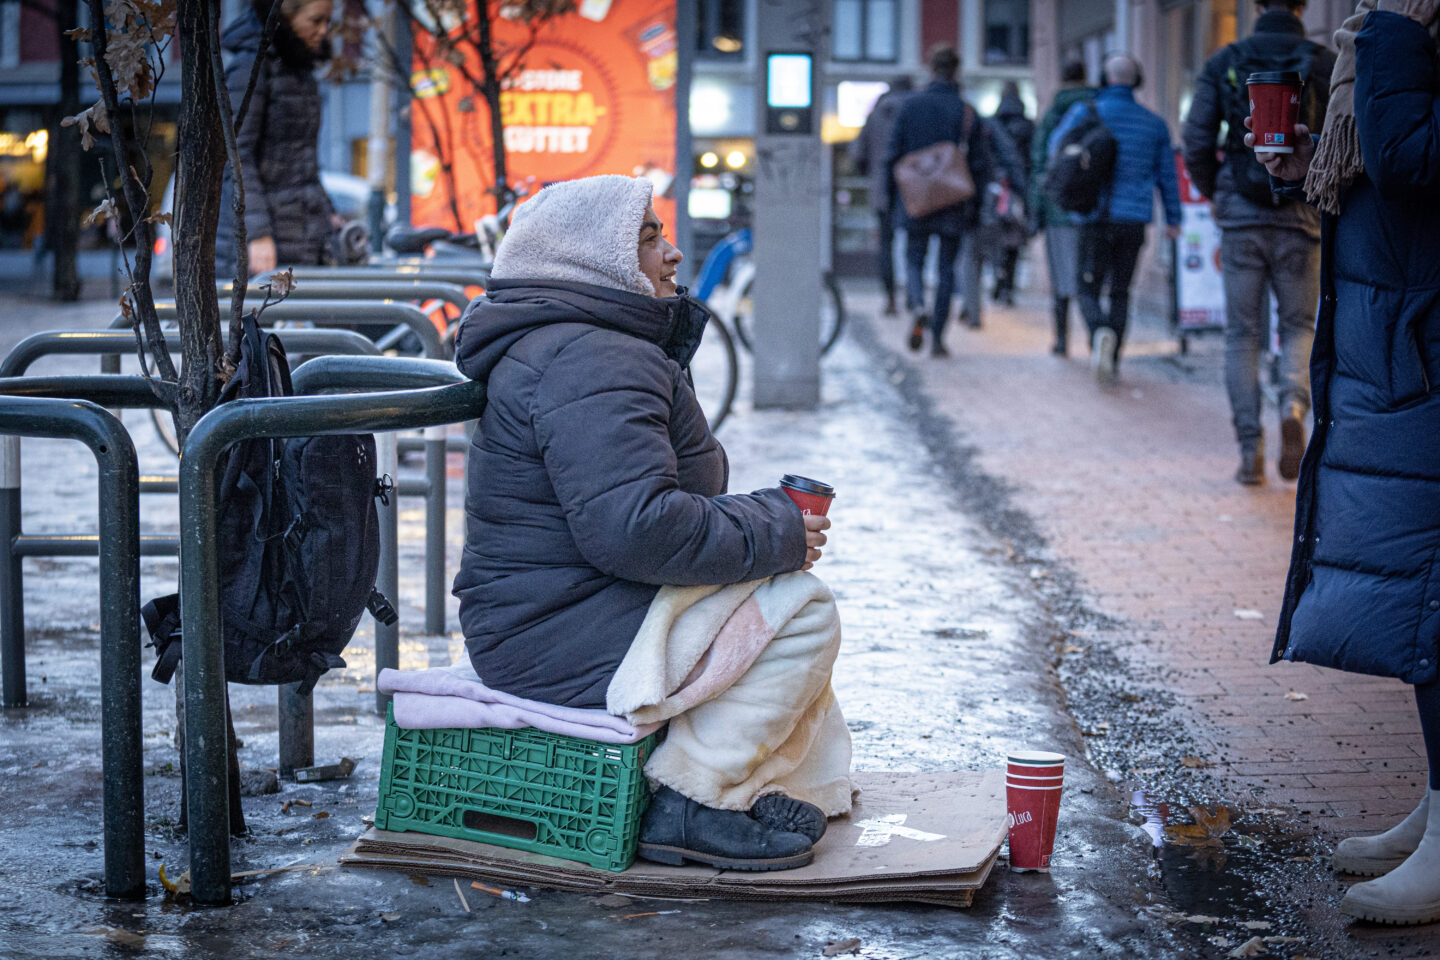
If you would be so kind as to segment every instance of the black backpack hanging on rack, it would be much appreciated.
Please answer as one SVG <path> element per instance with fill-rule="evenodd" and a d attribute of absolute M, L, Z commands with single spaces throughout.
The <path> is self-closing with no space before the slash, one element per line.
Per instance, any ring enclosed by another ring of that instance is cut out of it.
<path fill-rule="evenodd" d="M 395 623 L 395 610 L 375 588 L 379 547 L 376 498 L 388 496 L 389 484 L 376 478 L 376 446 L 372 434 L 350 434 L 280 439 L 256 438 L 235 443 L 222 455 L 216 517 L 220 602 L 226 679 L 231 682 L 254 684 L 301 683 L 300 693 L 308 692 L 324 672 L 345 665 L 341 656 L 367 607 L 382 623 Z M 246 318 L 240 362 L 219 400 L 289 396 L 293 392 L 288 361 L 278 337 L 261 333 L 253 314 Z M 153 678 L 167 684 L 181 660 L 182 646 L 179 596 L 172 594 L 149 602 L 141 612 L 158 654 Z"/>

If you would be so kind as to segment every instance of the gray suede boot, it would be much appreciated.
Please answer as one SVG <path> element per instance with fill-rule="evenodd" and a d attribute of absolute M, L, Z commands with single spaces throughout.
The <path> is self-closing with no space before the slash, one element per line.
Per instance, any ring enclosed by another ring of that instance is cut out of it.
<path fill-rule="evenodd" d="M 1378 835 L 1344 838 L 1337 846 L 1332 857 L 1332 868 L 1338 871 L 1359 876 L 1374 877 L 1387 873 L 1397 867 L 1416 850 L 1425 834 L 1430 802 L 1430 790 L 1417 807 L 1397 825 Z"/>
<path fill-rule="evenodd" d="M 1355 884 L 1346 893 L 1340 905 L 1341 913 L 1378 923 L 1400 925 L 1424 924 L 1440 920 L 1440 803 L 1429 802 L 1424 835 L 1415 851 L 1397 867 L 1378 879 Z M 1436 791 L 1429 790 L 1426 801 L 1432 801 Z"/>

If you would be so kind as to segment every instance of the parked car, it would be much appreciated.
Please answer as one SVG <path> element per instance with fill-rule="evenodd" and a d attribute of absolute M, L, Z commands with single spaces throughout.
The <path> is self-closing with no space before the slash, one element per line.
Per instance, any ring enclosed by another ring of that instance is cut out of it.
<path fill-rule="evenodd" d="M 370 195 L 370 184 L 363 178 L 348 174 L 323 170 L 320 175 L 321 181 L 337 213 L 349 224 L 367 224 Z M 172 233 L 169 226 L 162 222 L 157 225 L 151 276 L 152 284 L 159 288 L 173 285 Z M 174 180 L 172 176 L 163 196 L 161 208 L 164 213 L 173 212 Z M 384 226 L 388 229 L 395 221 L 396 213 L 394 203 L 387 203 L 384 216 Z"/>

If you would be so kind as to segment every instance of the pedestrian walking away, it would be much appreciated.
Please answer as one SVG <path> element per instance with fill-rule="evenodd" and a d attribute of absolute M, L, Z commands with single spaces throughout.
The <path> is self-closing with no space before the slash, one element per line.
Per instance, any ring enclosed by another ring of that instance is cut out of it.
<path fill-rule="evenodd" d="M 257 77 L 244 123 L 238 127 L 237 141 L 245 198 L 244 222 L 250 276 L 284 265 L 318 265 L 330 258 L 332 239 L 340 223 L 320 180 L 318 143 L 322 114 L 322 101 L 315 70 L 328 56 L 329 25 L 333 12 L 333 0 L 273 0 L 281 6 L 272 46 Z M 250 80 L 271 6 L 269 0 L 255 0 L 252 6 L 226 28 L 221 45 L 229 55 L 224 77 L 233 108 L 238 111 Z M 217 239 L 217 274 L 226 279 L 236 267 L 233 169 L 226 166 Z"/>
<path fill-rule="evenodd" d="M 1261 357 L 1270 339 L 1270 294 L 1278 305 L 1280 446 L 1277 467 L 1282 479 L 1296 480 L 1304 448 L 1305 422 L 1310 410 L 1309 364 L 1320 281 L 1320 214 L 1312 205 L 1272 192 L 1269 173 L 1243 144 L 1244 120 L 1249 114 L 1248 76 L 1266 71 L 1299 73 L 1304 83 L 1300 117 L 1313 133 L 1321 133 L 1335 58 L 1332 52 L 1306 38 L 1303 0 L 1262 0 L 1253 35 L 1222 49 L 1207 62 L 1199 77 L 1183 133 L 1185 163 L 1191 180 L 1212 205 L 1214 223 L 1222 230 L 1221 256 L 1226 309 L 1225 376 L 1240 459 L 1234 479 L 1244 485 L 1264 483 L 1264 431 L 1262 425 Z"/>
<path fill-rule="evenodd" d="M 1141 66 L 1132 56 L 1122 53 L 1109 56 L 1104 65 L 1104 86 L 1093 100 L 1093 109 L 1116 139 L 1117 150 L 1111 183 L 1102 190 L 1096 211 L 1080 216 L 1080 245 L 1079 304 L 1090 334 L 1092 364 L 1101 383 L 1115 382 L 1128 321 L 1130 286 L 1153 211 L 1153 195 L 1158 188 L 1163 204 L 1167 238 L 1178 237 L 1181 211 L 1173 153 L 1164 119 L 1137 103 L 1133 92 L 1142 82 Z M 1051 159 L 1068 132 L 1081 124 L 1092 106 L 1088 103 L 1075 103 L 1050 137 L 1048 152 Z M 1101 306 L 1102 294 L 1109 300 L 1105 308 Z"/>
<path fill-rule="evenodd" d="M 819 558 L 829 520 L 804 514 L 780 487 L 724 497 L 729 463 L 696 400 L 687 371 L 710 314 L 675 286 L 681 255 L 664 237 L 651 205 L 652 183 L 644 178 L 600 176 L 551 185 L 519 208 L 497 252 L 487 292 L 468 307 L 456 340 L 457 363 L 464 374 L 487 383 L 488 402 L 469 450 L 466 543 L 455 585 L 470 661 L 486 685 L 509 694 L 564 707 L 605 708 L 637 725 L 668 722 L 668 733 L 645 767 L 656 790 L 640 828 L 640 855 L 668 864 L 691 860 L 719 867 L 766 871 L 804 865 L 828 818 L 850 810 L 850 738 L 829 683 L 841 636 L 834 599 L 808 569 Z"/>
<path fill-rule="evenodd" d="M 1440 0 L 1365 0 L 1335 35 L 1338 49 L 1325 132 L 1316 145 L 1300 123 L 1294 154 L 1257 153 L 1290 195 L 1304 194 L 1322 213 L 1321 296 L 1311 368 L 1316 427 L 1300 468 L 1293 553 L 1271 662 L 1283 658 L 1366 674 L 1395 677 L 1414 685 L 1429 766 L 1428 790 L 1418 807 L 1397 826 L 1377 836 L 1347 838 L 1337 846 L 1331 865 L 1340 871 L 1379 878 L 1349 887 L 1339 908 L 1346 914 L 1384 923 L 1410 924 L 1440 921 L 1440 569 L 1440 392 L 1440 230 L 1440 85 Z"/>
<path fill-rule="evenodd" d="M 884 316 L 896 316 L 896 282 L 894 264 L 895 227 L 894 190 L 888 158 L 889 143 L 895 120 L 904 99 L 912 90 L 913 84 L 910 76 L 899 76 L 891 81 L 887 92 L 876 101 L 859 134 L 849 147 L 849 155 L 858 172 L 867 178 L 867 199 L 876 215 L 879 231 L 878 270 L 886 298 Z"/>
<path fill-rule="evenodd" d="M 929 61 L 932 72 L 931 83 L 905 100 L 896 119 L 889 146 L 887 165 L 892 172 L 900 159 L 942 142 L 960 144 L 975 192 L 969 198 L 922 215 L 912 215 L 898 202 L 891 204 L 906 232 L 906 304 L 911 322 L 908 344 L 913 351 L 922 348 L 927 329 L 931 336 L 931 355 L 941 357 L 949 355 L 943 341 L 954 291 L 956 258 L 960 256 L 966 272 L 963 281 L 964 313 L 967 324 L 978 327 L 981 315 L 979 256 L 975 244 L 980 215 L 980 199 L 987 185 L 1005 173 L 1018 188 L 1024 189 L 1023 166 L 1013 150 L 1000 143 L 993 130 L 962 97 L 956 77 L 961 63 L 953 47 L 941 44 L 931 50 Z M 938 282 L 932 306 L 927 308 L 924 285 L 924 267 L 932 236 L 939 240 Z"/>
<path fill-rule="evenodd" d="M 1079 253 L 1079 227 L 1072 216 L 1044 194 L 1043 187 L 1048 158 L 1048 143 L 1055 129 L 1074 105 L 1093 99 L 1097 91 L 1086 85 L 1085 65 L 1079 61 L 1069 61 L 1062 69 L 1062 84 L 1032 137 L 1029 189 L 1027 206 L 1035 229 L 1044 231 L 1048 270 L 1053 301 L 1054 337 L 1051 352 L 1059 356 L 1067 356 L 1070 303 L 1078 294 Z"/>
<path fill-rule="evenodd" d="M 998 303 L 1013 307 L 1016 269 L 1021 250 L 1027 238 L 1026 221 L 1022 199 L 1026 196 L 1023 188 L 1016 188 L 1005 192 L 1006 209 L 997 211 L 992 220 L 993 237 L 987 237 L 988 252 L 993 263 L 994 279 L 991 298 Z M 1033 179 L 1031 160 L 1035 123 L 1028 117 L 1016 81 L 1006 81 L 997 109 L 991 120 L 1010 140 L 1023 165 L 1026 184 Z M 1000 193 L 992 188 L 991 197 Z"/>

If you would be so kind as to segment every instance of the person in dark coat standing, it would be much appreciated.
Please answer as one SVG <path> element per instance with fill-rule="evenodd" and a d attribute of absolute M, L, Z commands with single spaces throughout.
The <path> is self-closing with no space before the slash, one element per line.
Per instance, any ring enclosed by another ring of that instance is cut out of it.
<path fill-rule="evenodd" d="M 1021 248 L 1025 241 L 1024 220 L 1019 217 L 1021 210 L 1011 210 L 1011 219 L 1004 219 L 997 225 L 996 250 L 992 251 L 994 274 L 993 301 L 1013 307 L 1016 269 Z M 992 123 L 1007 134 L 1024 166 L 1024 173 L 1027 184 L 1033 180 L 1030 163 L 1035 124 L 1026 114 L 1017 82 L 1007 80 L 995 113 L 991 119 Z M 1013 195 L 1012 203 L 1024 197 L 1024 189 L 1017 189 Z"/>
<path fill-rule="evenodd" d="M 904 98 L 911 92 L 913 86 L 910 76 L 900 76 L 891 81 L 889 88 L 874 104 L 859 134 L 849 147 L 849 157 L 860 174 L 867 177 L 867 199 L 877 217 L 879 232 L 878 268 L 886 299 L 884 316 L 896 316 L 896 285 L 894 265 L 895 224 L 892 200 L 894 193 L 890 168 L 887 162 L 889 143 L 895 120 Z"/>
<path fill-rule="evenodd" d="M 921 349 L 927 329 L 931 332 L 931 356 L 949 356 L 942 340 L 954 291 L 956 256 L 961 256 L 965 265 L 963 314 L 968 325 L 979 326 L 981 313 L 979 256 L 974 244 L 984 188 L 1000 174 L 1002 166 L 1014 185 L 1024 186 L 1023 164 L 1015 153 L 962 97 L 956 77 L 961 63 L 953 47 L 941 43 L 930 51 L 931 83 L 905 100 L 898 115 L 890 141 L 886 168 L 893 171 L 895 164 L 908 154 L 943 141 L 967 142 L 968 164 L 977 192 L 970 200 L 915 218 L 908 215 L 896 194 L 891 199 L 900 224 L 906 231 L 906 303 L 912 322 L 908 343 L 911 350 Z M 932 236 L 939 239 L 938 283 L 932 310 L 925 306 L 924 267 Z"/>
<path fill-rule="evenodd" d="M 329 259 L 332 238 L 338 225 L 336 214 L 319 178 L 318 141 L 322 115 L 322 102 L 315 70 L 328 56 L 327 44 L 333 8 L 332 0 L 273 0 L 282 6 L 272 44 L 257 78 L 244 122 L 236 133 L 245 197 L 245 226 L 249 272 L 252 276 L 281 266 L 318 265 Z M 221 44 L 228 57 L 224 76 L 234 110 L 239 108 L 256 61 L 270 4 L 269 0 L 254 0 L 254 5 L 226 28 Z M 217 239 L 217 273 L 227 280 L 236 267 L 233 170 L 227 164 Z"/>
<path fill-rule="evenodd" d="M 1344 839 L 1336 848 L 1331 864 L 1339 871 L 1380 878 L 1350 886 L 1339 907 L 1343 913 L 1379 922 L 1406 924 L 1440 921 L 1440 627 L 1440 349 L 1440 48 L 1440 0 L 1365 0 L 1335 35 L 1338 52 L 1325 131 L 1315 146 L 1305 125 L 1297 125 L 1295 154 L 1256 153 L 1292 194 L 1301 191 L 1322 211 L 1321 299 L 1310 367 L 1316 426 L 1300 467 L 1293 550 L 1272 657 L 1402 680 L 1414 686 L 1429 766 L 1428 790 L 1417 808 L 1397 826 L 1379 835 Z"/>
<path fill-rule="evenodd" d="M 1079 228 L 1070 214 L 1044 194 L 1043 186 L 1048 159 L 1048 145 L 1051 135 L 1074 105 L 1094 98 L 1096 90 L 1086 85 L 1085 65 L 1079 61 L 1069 61 L 1062 69 L 1062 85 L 1042 119 L 1032 139 L 1028 207 L 1036 228 L 1045 231 L 1047 264 L 1053 301 L 1054 339 L 1051 352 L 1062 357 L 1068 355 L 1068 335 L 1070 303 L 1078 294 L 1079 255 Z"/>
<path fill-rule="evenodd" d="M 803 571 L 819 559 L 829 520 L 803 513 L 780 487 L 727 495 L 729 463 L 696 398 L 688 369 L 710 315 L 675 283 L 681 254 L 666 240 L 651 205 L 652 184 L 645 178 L 600 176 L 550 185 L 519 207 L 496 256 L 487 291 L 467 307 L 454 346 L 460 371 L 487 384 L 487 401 L 469 451 L 466 542 L 454 588 L 471 665 L 488 686 L 512 695 L 565 707 L 610 708 L 617 696 L 613 682 L 657 603 L 673 603 L 673 588 L 747 584 L 755 592 L 818 581 Z M 647 762 L 647 775 L 660 785 L 640 826 L 640 855 L 679 865 L 681 858 L 731 868 L 765 870 L 804 865 L 828 815 L 850 809 L 849 738 L 828 685 L 841 634 L 833 598 L 822 588 L 781 623 L 767 619 L 774 632 L 736 681 L 670 720 L 669 734 Z M 773 796 L 774 779 L 743 789 L 753 775 L 779 765 L 822 767 L 829 762 L 831 799 Z M 796 747 L 786 738 L 819 714 L 833 718 L 824 760 L 815 759 L 819 739 Z M 727 713 L 715 744 L 699 738 L 702 711 Z M 764 671 L 788 696 L 766 695 L 752 679 Z M 722 765 L 721 754 L 743 758 L 744 771 Z M 796 684 L 807 685 L 811 699 L 787 699 Z M 756 737 L 755 725 L 768 720 L 775 739 Z M 725 773 L 724 791 L 699 791 Z"/>
<path fill-rule="evenodd" d="M 1270 338 L 1271 292 L 1278 306 L 1281 380 L 1279 394 L 1281 448 L 1277 464 L 1281 479 L 1296 480 L 1304 447 L 1304 422 L 1310 407 L 1308 368 L 1319 289 L 1320 213 L 1302 201 L 1277 196 L 1271 191 L 1267 173 L 1243 145 L 1243 120 L 1249 113 L 1246 79 L 1251 72 L 1299 70 L 1305 82 L 1301 118 L 1314 133 L 1321 133 L 1335 57 L 1331 51 L 1307 39 L 1303 22 L 1304 0 L 1259 0 L 1260 13 L 1251 36 L 1221 49 L 1207 62 L 1199 77 L 1183 131 L 1185 162 L 1190 179 L 1212 205 L 1213 220 L 1222 231 L 1221 256 L 1226 313 L 1225 378 L 1241 460 L 1234 479 L 1247 486 L 1264 483 L 1264 433 L 1262 425 L 1261 355 Z M 1217 144 L 1224 152 L 1223 163 L 1217 153 Z"/>

